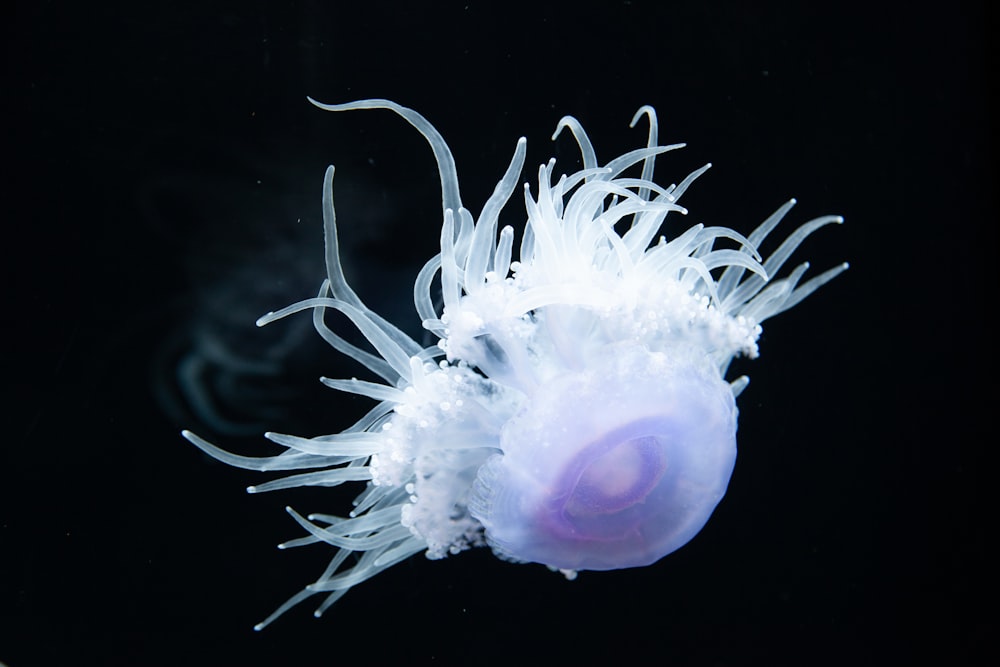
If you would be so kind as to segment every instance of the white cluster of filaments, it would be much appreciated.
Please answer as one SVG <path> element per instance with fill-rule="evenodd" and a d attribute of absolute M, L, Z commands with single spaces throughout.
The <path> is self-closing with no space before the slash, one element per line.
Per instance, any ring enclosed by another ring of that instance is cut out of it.
<path fill-rule="evenodd" d="M 794 304 L 841 270 L 840 266 L 797 288 L 807 265 L 799 266 L 788 279 L 768 282 L 797 244 L 817 227 L 841 220 L 834 216 L 817 219 L 799 230 L 763 264 L 757 248 L 795 201 L 784 205 L 748 238 L 728 228 L 695 225 L 671 241 L 656 236 L 669 212 L 687 213 L 676 201 L 708 165 L 692 173 L 679 184 L 663 189 L 651 180 L 655 156 L 681 146 L 656 146 L 657 126 L 654 111 L 646 106 L 635 115 L 633 126 L 644 113 L 650 120 L 649 145 L 599 167 L 587 135 L 573 118 L 562 119 L 556 132 L 568 126 L 580 145 L 585 168 L 553 183 L 554 161 L 540 167 L 536 198 L 526 183 L 524 199 L 528 218 L 520 249 L 520 261 L 508 264 L 513 231 L 505 227 L 493 248 L 482 237 L 495 238 L 495 221 L 481 219 L 474 228 L 464 228 L 461 214 L 456 232 L 442 235 L 442 288 L 446 298 L 443 318 L 425 320 L 425 326 L 442 336 L 442 347 L 450 359 L 464 359 L 480 367 L 503 351 L 506 362 L 522 359 L 527 367 L 509 374 L 522 389 L 550 349 L 530 337 L 538 335 L 537 320 L 545 317 L 549 329 L 569 326 L 554 320 L 571 319 L 574 331 L 590 330 L 588 336 L 570 336 L 566 343 L 592 349 L 620 340 L 639 340 L 655 351 L 680 341 L 700 346 L 725 370 L 734 355 L 756 356 L 760 322 Z M 509 197 L 513 189 L 506 176 L 494 194 Z M 642 163 L 640 178 L 624 177 L 623 172 Z M 716 248 L 721 239 L 737 244 L 737 248 Z M 561 349 L 564 357 L 581 356 L 572 350 Z M 448 293 L 465 295 L 449 302 Z M 615 229 L 627 225 L 622 235 Z M 485 340 L 493 349 L 483 350 Z"/>
<path fill-rule="evenodd" d="M 340 105 L 313 104 L 329 111 L 388 108 L 412 124 L 428 141 L 439 164 L 444 215 L 440 253 L 427 262 L 414 283 L 414 304 L 425 328 L 439 337 L 439 344 L 425 348 L 365 306 L 345 280 L 340 261 L 332 193 L 333 167 L 325 173 L 323 203 L 328 277 L 317 296 L 260 318 L 259 326 L 302 310 L 312 310 L 315 328 L 335 349 L 355 359 L 385 382 L 323 379 L 329 387 L 373 398 L 378 405 L 343 433 L 309 438 L 267 433 L 267 437 L 288 449 L 276 457 L 256 458 L 233 455 L 186 431 L 185 436 L 205 452 L 232 465 L 258 470 L 313 470 L 250 488 L 256 492 L 303 485 L 335 486 L 350 481 L 369 481 L 348 517 L 291 514 L 308 533 L 283 547 L 325 542 L 339 549 L 323 574 L 256 627 L 262 628 L 297 603 L 320 592 L 327 596 L 316 612 L 317 616 L 352 587 L 420 550 L 433 559 L 484 543 L 482 526 L 469 514 L 467 503 L 473 482 L 486 460 L 498 452 L 500 428 L 523 406 L 539 383 L 564 371 L 580 368 L 618 342 L 639 343 L 656 352 L 678 344 L 702 350 L 723 372 L 735 354 L 755 355 L 761 321 L 790 307 L 847 267 L 839 266 L 799 286 L 805 263 L 780 280 L 771 280 L 801 241 L 818 227 L 841 220 L 831 215 L 802 225 L 764 262 L 756 249 L 794 203 L 789 201 L 746 238 L 730 229 L 695 225 L 671 241 L 657 235 L 669 212 L 686 213 L 676 201 L 708 165 L 666 189 L 652 182 L 655 156 L 682 146 L 657 146 L 657 119 L 651 106 L 639 109 L 631 125 L 648 116 L 648 145 L 600 166 L 589 139 L 575 118 L 562 118 L 555 134 L 569 127 L 582 151 L 584 169 L 553 182 L 554 160 L 540 167 L 536 197 L 524 186 L 527 221 L 515 259 L 513 228 L 498 229 L 498 214 L 518 188 L 526 151 L 524 139 L 519 140 L 510 164 L 477 220 L 462 206 L 453 156 L 439 133 L 420 114 L 386 100 L 366 100 Z M 369 342 L 375 353 L 357 347 L 335 334 L 324 321 L 329 309 L 347 316 Z M 640 164 L 641 176 L 628 178 L 623 172 Z M 714 247 L 723 238 L 738 245 L 736 249 Z M 744 377 L 732 383 L 735 394 L 747 383 Z"/>

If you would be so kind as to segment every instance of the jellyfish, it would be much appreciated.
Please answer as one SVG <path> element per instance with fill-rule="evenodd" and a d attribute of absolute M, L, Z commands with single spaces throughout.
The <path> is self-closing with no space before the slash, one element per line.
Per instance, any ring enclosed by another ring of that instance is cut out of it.
<path fill-rule="evenodd" d="M 648 129 L 646 145 L 601 164 L 583 126 L 570 115 L 559 120 L 553 138 L 569 129 L 582 155 L 582 169 L 557 176 L 554 158 L 539 167 L 535 187 L 522 186 L 526 219 L 515 256 L 515 230 L 499 224 L 500 214 L 518 189 L 527 143 L 518 139 L 511 161 L 476 219 L 462 203 L 454 158 L 440 133 L 419 113 L 383 98 L 326 105 L 308 100 L 327 112 L 386 108 L 408 122 L 426 139 L 436 158 L 442 190 L 441 250 L 420 269 L 413 286 L 414 307 L 433 343 L 426 347 L 366 306 L 344 278 L 333 197 L 334 166 L 325 171 L 322 196 L 326 275 L 316 295 L 259 318 L 258 327 L 306 311 L 323 340 L 367 369 L 367 379 L 320 379 L 328 388 L 369 398 L 376 403 L 359 421 L 338 433 L 313 437 L 265 433 L 283 452 L 265 458 L 233 454 L 190 432 L 182 435 L 207 454 L 227 464 L 257 471 L 298 471 L 248 488 L 251 494 L 300 486 L 365 485 L 346 514 L 290 514 L 306 534 L 279 547 L 326 544 L 336 548 L 324 572 L 255 627 L 261 629 L 305 599 L 321 594 L 317 617 L 352 588 L 420 551 L 433 560 L 485 545 L 507 562 L 541 564 L 572 579 L 578 572 L 648 566 L 686 544 L 701 530 L 724 495 L 736 461 L 737 397 L 748 384 L 748 377 L 725 378 L 735 357 L 757 358 L 762 322 L 794 306 L 847 268 L 846 262 L 803 282 L 808 262 L 777 278 L 792 253 L 812 232 L 843 219 L 832 214 L 801 224 L 765 259 L 757 250 L 796 203 L 788 200 L 747 236 L 728 228 L 695 224 L 670 240 L 660 233 L 668 214 L 687 214 L 679 199 L 710 163 L 665 188 L 652 180 L 656 158 L 685 144 L 658 145 L 658 119 L 652 106 L 642 106 L 630 121 L 633 128 L 645 117 Z M 335 333 L 327 321 L 332 310 L 347 318 L 369 343 L 364 349 Z"/>

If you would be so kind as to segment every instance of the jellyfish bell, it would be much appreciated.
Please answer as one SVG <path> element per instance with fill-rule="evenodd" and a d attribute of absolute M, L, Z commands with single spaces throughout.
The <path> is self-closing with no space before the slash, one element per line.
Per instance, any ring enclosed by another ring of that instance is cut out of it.
<path fill-rule="evenodd" d="M 746 237 L 730 228 L 695 225 L 668 241 L 659 231 L 668 215 L 687 213 L 678 200 L 709 165 L 666 188 L 652 181 L 655 158 L 682 145 L 659 146 L 655 111 L 642 106 L 631 123 L 648 118 L 647 145 L 600 165 L 587 133 L 573 117 L 563 117 L 556 130 L 570 129 L 584 158 L 582 170 L 556 178 L 554 159 L 539 167 L 536 186 L 523 185 L 526 222 L 516 251 L 512 227 L 498 228 L 499 215 L 517 190 L 526 152 L 525 139 L 518 140 L 510 163 L 477 219 L 462 204 L 454 160 L 440 133 L 420 114 L 385 99 L 328 105 L 309 100 L 324 110 L 391 109 L 425 137 L 437 160 L 442 188 L 440 250 L 418 273 L 411 293 L 424 330 L 438 341 L 425 347 L 368 307 L 347 283 L 341 262 L 333 195 L 334 167 L 327 168 L 322 189 L 327 274 L 315 296 L 261 317 L 260 326 L 305 310 L 325 342 L 360 364 L 377 380 L 322 378 L 328 388 L 372 398 L 377 404 L 357 422 L 338 433 L 308 438 L 275 432 L 264 435 L 285 450 L 270 458 L 235 455 L 185 430 L 184 436 L 203 451 L 228 464 L 258 471 L 301 471 L 248 488 L 251 492 L 363 482 L 365 486 L 347 515 L 289 513 L 307 534 L 280 545 L 284 548 L 324 543 L 336 549 L 325 571 L 255 628 L 260 629 L 303 600 L 324 593 L 317 616 L 355 586 L 418 552 L 435 559 L 487 544 L 503 559 L 544 564 L 571 577 L 578 571 L 646 566 L 687 543 L 700 531 L 724 495 L 736 460 L 737 397 L 749 382 L 745 376 L 726 381 L 729 364 L 736 356 L 756 357 L 762 321 L 792 307 L 848 267 L 844 263 L 802 283 L 806 262 L 776 278 L 795 249 L 813 232 L 842 218 L 824 215 L 797 228 L 765 259 L 758 249 L 796 202 L 787 202 Z M 326 319 L 346 317 L 370 344 L 364 349 L 336 334 Z"/>
<path fill-rule="evenodd" d="M 479 471 L 469 506 L 473 516 L 484 525 L 486 539 L 498 555 L 513 560 L 541 563 L 562 570 L 606 570 L 649 565 L 687 543 L 704 525 L 724 494 L 736 459 L 736 407 L 731 389 L 705 355 L 688 348 L 654 353 L 638 345 L 611 346 L 589 369 L 556 377 L 543 385 L 501 429 L 500 450 Z"/>

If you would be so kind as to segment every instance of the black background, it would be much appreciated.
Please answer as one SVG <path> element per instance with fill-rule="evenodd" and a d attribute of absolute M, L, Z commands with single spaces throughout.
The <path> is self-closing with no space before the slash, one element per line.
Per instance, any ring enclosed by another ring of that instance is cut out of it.
<path fill-rule="evenodd" d="M 67 664 L 750 664 L 987 664 L 986 641 L 998 633 L 985 543 L 995 524 L 986 490 L 997 362 L 985 324 L 996 304 L 995 106 L 996 76 L 986 42 L 997 26 L 980 2 L 956 2 L 924 12 L 915 4 L 633 2 L 567 4 L 318 2 L 162 3 L 19 3 L 5 12 L 3 304 L 4 435 L 0 463 L 0 661 L 12 666 Z M 250 626 L 319 573 L 330 553 L 319 547 L 281 553 L 272 546 L 299 533 L 281 507 L 338 513 L 351 494 L 316 489 L 247 497 L 241 489 L 263 477 L 214 463 L 178 436 L 185 426 L 244 454 L 271 452 L 256 432 L 268 429 L 309 435 L 340 430 L 367 406 L 321 388 L 315 377 L 358 373 L 293 319 L 257 330 L 253 319 L 316 290 L 321 273 L 320 185 L 324 166 L 336 163 L 338 212 L 350 279 L 371 306 L 417 335 L 410 294 L 414 273 L 434 250 L 440 222 L 440 193 L 431 152 L 411 128 L 386 111 L 327 114 L 307 104 L 306 94 L 329 103 L 384 96 L 416 109 L 437 126 L 455 152 L 466 205 L 476 213 L 505 168 L 518 136 L 529 137 L 529 166 L 555 155 L 566 172 L 577 168 L 572 141 L 548 142 L 558 118 L 571 113 L 584 123 L 603 161 L 645 142 L 645 130 L 626 127 L 640 104 L 658 108 L 662 143 L 688 141 L 689 147 L 658 161 L 658 181 L 669 184 L 710 159 L 715 165 L 685 196 L 689 220 L 749 230 L 789 196 L 800 200 L 784 230 L 819 214 L 841 213 L 848 224 L 820 232 L 796 255 L 820 270 L 849 259 L 852 269 L 801 305 L 765 325 L 760 359 L 739 365 L 753 380 L 741 398 L 740 457 L 728 495 L 694 542 L 649 568 L 563 579 L 539 566 L 506 564 L 483 549 L 435 562 L 416 557 L 354 590 L 318 621 L 298 607 L 260 634 Z M 208 414 L 189 392 L 200 385 L 214 401 Z"/>

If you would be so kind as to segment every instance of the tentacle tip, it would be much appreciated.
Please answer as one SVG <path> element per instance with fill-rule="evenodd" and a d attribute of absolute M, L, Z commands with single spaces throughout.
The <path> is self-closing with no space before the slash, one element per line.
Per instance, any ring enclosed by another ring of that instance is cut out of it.
<path fill-rule="evenodd" d="M 251 486 L 246 487 L 246 493 L 250 494 L 254 494 L 258 492 L 258 490 L 256 486 L 251 485 Z"/>

